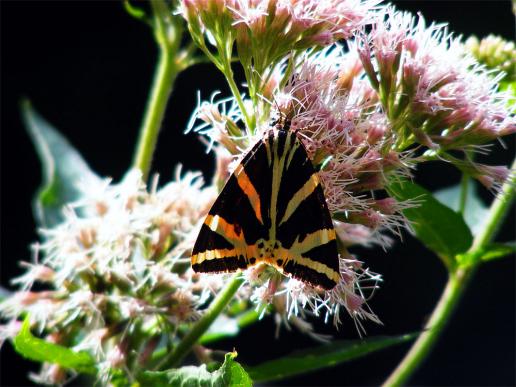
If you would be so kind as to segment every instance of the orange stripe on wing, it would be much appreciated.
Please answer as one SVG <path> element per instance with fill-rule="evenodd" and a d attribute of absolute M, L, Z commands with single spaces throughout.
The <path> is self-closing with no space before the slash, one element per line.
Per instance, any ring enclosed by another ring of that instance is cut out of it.
<path fill-rule="evenodd" d="M 256 217 L 262 225 L 263 223 L 261 211 L 260 197 L 251 181 L 245 171 L 244 167 L 240 164 L 235 171 L 235 175 L 239 186 L 246 195 L 254 211 Z"/>

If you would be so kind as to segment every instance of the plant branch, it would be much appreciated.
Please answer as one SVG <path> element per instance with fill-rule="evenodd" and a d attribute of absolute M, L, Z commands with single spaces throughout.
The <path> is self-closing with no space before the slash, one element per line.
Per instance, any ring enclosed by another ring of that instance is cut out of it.
<path fill-rule="evenodd" d="M 165 358 L 163 360 L 159 366 L 160 369 L 166 369 L 176 367 L 187 354 L 191 351 L 193 347 L 207 330 L 231 300 L 244 281 L 240 274 L 235 274 L 226 286 L 217 296 L 212 302 L 209 308 L 201 318 L 194 324 L 192 328 L 183 338 L 170 354 Z"/>
<path fill-rule="evenodd" d="M 230 59 L 228 60 L 224 59 L 223 72 L 227 80 L 229 86 L 234 96 L 241 111 L 247 128 L 252 132 L 254 131 L 254 124 L 250 116 L 249 116 L 242 97 L 240 92 L 235 82 Z"/>
<path fill-rule="evenodd" d="M 133 165 L 142 171 L 144 181 L 147 177 L 151 166 L 153 155 L 157 142 L 159 132 L 164 115 L 168 99 L 172 91 L 174 82 L 177 75 L 177 70 L 170 56 L 166 53 L 161 53 L 158 66 L 156 70 L 151 93 L 147 106 L 142 126 L 140 132 Z"/>
<path fill-rule="evenodd" d="M 155 0 L 151 2 L 154 15 L 153 23 L 155 38 L 159 47 L 159 59 L 140 131 L 133 162 L 133 166 L 141 170 L 143 175 L 144 181 L 147 177 L 151 166 L 153 154 L 156 146 L 159 132 L 163 119 L 167 103 L 173 88 L 176 77 L 181 68 L 180 64 L 176 60 L 176 54 L 181 40 L 182 30 L 178 24 L 173 22 L 168 7 L 163 0 Z"/>
<path fill-rule="evenodd" d="M 467 173 L 463 172 L 460 185 L 460 189 L 459 208 L 458 210 L 461 215 L 464 216 L 464 212 L 466 208 L 468 197 L 469 190 L 469 186 L 471 182 L 471 176 Z M 466 158 L 472 162 L 473 162 L 474 154 L 470 151 L 467 150 L 465 153 Z"/>
<path fill-rule="evenodd" d="M 450 273 L 448 281 L 440 298 L 425 328 L 404 358 L 387 380 L 382 385 L 391 387 L 403 385 L 418 367 L 423 360 L 427 357 L 444 328 L 466 287 L 466 283 L 472 275 L 472 271 L 465 269 L 459 269 L 454 273 Z"/>
<path fill-rule="evenodd" d="M 468 187 L 470 183 L 470 176 L 465 173 L 462 174 L 461 183 L 460 193 L 459 204 L 459 208 L 458 210 L 461 215 L 464 215 L 464 212 L 466 207 L 468 194 Z"/>
<path fill-rule="evenodd" d="M 504 219 L 508 212 L 515 197 L 516 192 L 515 188 L 516 184 L 516 176 L 511 176 L 510 180 L 503 185 L 500 192 L 491 206 L 485 222 L 481 230 L 475 238 L 472 246 L 471 251 L 477 251 L 483 248 L 492 241 L 501 226 Z M 510 167 L 511 171 L 516 171 L 516 158 Z"/>
<path fill-rule="evenodd" d="M 478 260 L 467 266 L 459 267 L 450 271 L 447 284 L 424 330 L 401 362 L 384 383 L 383 386 L 402 386 L 417 369 L 430 352 L 445 327 L 465 290 L 478 265 Z M 515 195 L 515 178 L 513 178 L 504 184 L 500 193 L 491 206 L 485 223 L 482 229 L 475 238 L 469 253 L 474 254 L 487 246 L 494 238 L 502 222 L 510 207 Z M 516 168 L 516 158 L 511 168 Z"/>

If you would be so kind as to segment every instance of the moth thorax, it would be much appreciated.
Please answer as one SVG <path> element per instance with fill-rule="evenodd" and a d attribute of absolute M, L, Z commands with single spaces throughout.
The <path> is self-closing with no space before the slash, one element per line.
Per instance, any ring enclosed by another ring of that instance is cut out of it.
<path fill-rule="evenodd" d="M 280 241 L 276 240 L 271 240 L 259 239 L 256 244 L 256 255 L 253 255 L 258 258 L 258 262 L 263 262 L 275 266 L 283 266 L 286 260 L 282 253 L 284 249 L 283 249 Z"/>

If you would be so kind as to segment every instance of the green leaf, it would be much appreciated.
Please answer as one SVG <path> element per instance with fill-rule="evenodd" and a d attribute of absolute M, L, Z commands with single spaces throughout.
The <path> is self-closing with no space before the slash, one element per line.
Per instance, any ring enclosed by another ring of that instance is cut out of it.
<path fill-rule="evenodd" d="M 465 221 L 474 235 L 477 235 L 482 228 L 485 219 L 488 212 L 488 209 L 477 195 L 475 184 L 468 184 L 466 205 L 463 213 Z M 435 198 L 448 207 L 457 212 L 459 211 L 460 204 L 461 188 L 460 184 L 439 190 L 434 193 Z"/>
<path fill-rule="evenodd" d="M 387 189 L 389 193 L 397 199 L 402 201 L 409 200 L 417 201 L 420 205 L 416 207 L 406 209 L 402 212 L 412 224 L 415 233 L 418 239 L 424 243 L 428 248 L 442 256 L 450 258 L 455 256 L 468 250 L 472 243 L 473 237 L 470 230 L 461 215 L 444 205 L 434 198 L 430 192 L 418 185 L 414 183 L 406 181 L 391 183 Z"/>
<path fill-rule="evenodd" d="M 22 116 L 30 137 L 42 162 L 42 168 L 43 184 L 39 189 L 33 204 L 33 208 L 36 220 L 41 226 L 50 227 L 61 222 L 63 218 L 62 209 L 64 204 L 78 199 L 81 193 L 77 185 L 78 181 L 97 178 L 76 149 L 53 127 L 32 108 L 29 101 L 24 101 L 21 108 Z"/>
<path fill-rule="evenodd" d="M 460 263 L 466 265 L 478 262 L 479 260 L 485 262 L 486 262 L 506 257 L 512 254 L 516 253 L 516 242 L 507 242 L 505 243 L 494 243 L 490 244 L 484 248 L 479 251 L 461 255 L 458 257 Z"/>
<path fill-rule="evenodd" d="M 48 342 L 32 335 L 30 331 L 30 319 L 28 315 L 25 319 L 19 332 L 14 339 L 14 347 L 17 352 L 26 358 L 34 361 L 54 363 L 66 368 L 75 370 L 86 373 L 96 373 L 93 358 L 85 351 L 77 352 L 63 346 Z"/>
<path fill-rule="evenodd" d="M 252 386 L 252 381 L 241 365 L 234 360 L 237 354 L 234 352 L 225 355 L 225 361 L 219 369 L 213 372 L 209 372 L 204 364 L 198 367 L 194 366 L 187 366 L 177 369 L 173 369 L 158 372 L 148 371 L 144 372 L 139 378 L 139 382 L 143 386 L 151 385 L 155 387 L 163 387 L 167 386 L 182 387 L 226 386 L 245 387 Z"/>
<path fill-rule="evenodd" d="M 110 374 L 109 386 L 112 387 L 125 387 L 129 386 L 134 387 L 136 386 L 130 382 L 127 377 L 127 375 L 124 370 L 120 369 L 112 368 L 109 370 Z M 91 384 L 94 386 L 101 385 L 98 383 L 94 384 Z"/>
<path fill-rule="evenodd" d="M 236 356 L 236 352 L 225 354 L 225 360 L 223 364 L 219 370 L 218 370 L 222 375 L 226 386 L 243 387 L 252 386 L 253 383 L 250 377 L 243 367 L 238 363 L 233 360 Z"/>
<path fill-rule="evenodd" d="M 494 243 L 487 246 L 483 251 L 479 259 L 485 262 L 501 258 L 506 257 L 512 254 L 516 253 L 516 242 L 508 242 L 506 243 Z"/>
<path fill-rule="evenodd" d="M 147 17 L 146 16 L 146 14 L 144 10 L 140 8 L 136 7 L 131 4 L 129 0 L 123 0 L 123 4 L 124 8 L 128 14 L 135 18 L 139 19 Z"/>
<path fill-rule="evenodd" d="M 263 382 L 281 379 L 329 367 L 361 357 L 373 352 L 398 344 L 411 340 L 417 336 L 417 334 L 407 334 L 401 336 L 369 338 L 364 340 L 342 341 L 337 341 L 330 344 L 320 346 L 313 349 L 295 352 L 285 357 L 265 362 L 259 365 L 245 368 L 254 382 Z"/>

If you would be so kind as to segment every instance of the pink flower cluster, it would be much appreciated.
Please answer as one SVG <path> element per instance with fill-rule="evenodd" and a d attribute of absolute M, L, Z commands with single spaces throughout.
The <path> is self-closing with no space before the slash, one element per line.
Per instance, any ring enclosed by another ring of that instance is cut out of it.
<path fill-rule="evenodd" d="M 469 151 L 482 150 L 487 143 L 516 132 L 516 118 L 509 108 L 511 95 L 497 91 L 503 73 L 496 74 L 479 64 L 466 50 L 460 39 L 452 36 L 443 25 L 432 24 L 427 26 L 423 17 L 396 11 L 391 7 L 387 7 L 379 15 L 370 32 L 363 30 L 359 36 L 359 56 L 372 86 L 378 93 L 379 99 L 396 135 L 396 148 L 402 150 L 420 144 L 434 151 L 440 158 L 452 162 L 463 171 L 477 178 L 489 188 L 499 185 L 508 177 L 509 171 L 504 167 L 499 167 L 495 170 L 473 163 L 467 158 L 460 160 L 448 155 L 449 150 Z M 501 168 L 505 168 L 504 173 L 500 173 Z"/>
<path fill-rule="evenodd" d="M 338 309 L 343 306 L 358 322 L 361 318 L 378 319 L 367 307 L 367 296 L 362 289 L 374 289 L 381 278 L 367 269 L 347 250 L 351 245 L 377 243 L 385 247 L 391 242 L 386 230 L 394 234 L 410 226 L 402 214 L 403 209 L 417 205 L 414 201 L 400 202 L 389 196 L 385 188 L 393 181 L 411 176 L 411 172 L 416 163 L 438 158 L 452 163 L 490 188 L 497 188 L 510 175 L 507 167 L 487 166 L 472 162 L 468 157 L 460 158 L 448 151 L 477 149 L 485 143 L 515 132 L 515 119 L 507 108 L 508 96 L 497 91 L 498 78 L 477 63 L 468 55 L 459 39 L 454 39 L 441 25 L 426 26 L 423 19 L 386 7 L 365 20 L 374 20 L 371 31 L 365 28 L 356 33 L 356 38 L 347 42 L 347 50 L 336 44 L 314 52 L 310 51 L 278 64 L 261 87 L 262 98 L 270 99 L 270 104 L 254 110 L 258 116 L 271 116 L 271 109 L 296 132 L 303 143 L 314 165 L 318 167 L 326 198 L 341 244 L 341 283 L 330 292 L 323 292 L 291 279 L 287 281 L 268 270 L 253 270 L 248 274 L 250 283 L 255 285 L 253 300 L 258 303 L 271 303 L 289 315 L 301 313 L 299 308 L 307 308 L 316 314 L 325 311 L 338 322 Z M 245 128 L 246 137 L 230 132 L 240 120 L 234 103 L 230 115 L 216 113 L 225 102 L 201 104 L 196 116 L 205 122 L 198 127 L 213 141 L 220 142 L 238 161 L 254 143 L 271 128 L 264 120 L 258 120 L 254 131 Z M 259 8 L 260 3 L 256 1 L 253 14 L 247 3 L 244 13 L 236 4 L 229 11 L 239 10 L 236 29 L 243 28 L 267 34 L 264 23 L 259 29 L 258 22 L 272 16 L 271 9 Z M 227 160 L 229 154 L 218 147 L 218 160 Z M 263 36 L 254 45 L 270 45 Z M 431 153 L 422 154 L 421 147 L 426 147 Z"/>
<path fill-rule="evenodd" d="M 195 25 L 200 32 L 204 29 L 214 35 L 219 32 L 212 29 L 216 23 L 229 22 L 234 27 L 241 42 L 253 40 L 262 44 L 270 44 L 272 40 L 279 45 L 287 45 L 291 47 L 300 49 L 315 46 L 326 46 L 340 39 L 348 39 L 356 30 L 369 21 L 370 10 L 378 4 L 379 0 L 361 1 L 357 0 L 212 0 L 182 0 L 180 9 L 182 14 L 187 20 L 190 25 Z"/>
<path fill-rule="evenodd" d="M 335 325 L 340 321 L 340 309 L 346 309 L 360 328 L 361 319 L 379 320 L 367 306 L 368 293 L 377 287 L 381 276 L 364 267 L 347 249 L 350 245 L 376 243 L 386 246 L 390 240 L 384 233 L 386 228 L 396 232 L 407 225 L 400 211 L 414 203 L 401 203 L 385 195 L 383 189 L 390 179 L 408 175 L 410 169 L 408 154 L 398 152 L 392 148 L 393 138 L 388 119 L 378 106 L 376 93 L 360 75 L 363 71 L 358 57 L 337 47 L 323 50 L 314 56 L 303 58 L 302 64 L 289 78 L 284 88 L 275 92 L 273 96 L 279 115 L 289 121 L 291 130 L 295 130 L 303 143 L 314 165 L 321 167 L 319 175 L 322 181 L 328 206 L 335 220 L 336 229 L 342 242 L 340 266 L 341 281 L 332 291 L 323 291 L 293 279 L 287 279 L 269 268 L 260 267 L 251 269 L 246 273 L 252 290 L 251 297 L 258 305 L 273 304 L 277 311 L 284 311 L 287 317 L 303 316 L 305 308 L 318 315 L 332 316 Z M 227 128 L 236 125 L 235 109 L 226 109 L 227 99 L 217 103 L 202 103 L 197 111 L 197 118 L 203 121 L 196 129 L 222 144 L 232 140 L 234 145 L 228 148 L 239 161 L 253 143 L 271 129 L 269 125 L 260 126 L 256 134 L 245 137 L 231 137 Z M 218 160 L 227 159 L 227 152 L 222 148 L 215 148 Z M 239 154 L 234 152 L 235 147 L 240 150 Z M 377 196 L 371 192 L 382 193 Z"/>
<path fill-rule="evenodd" d="M 233 48 L 236 43 L 238 59 L 242 65 L 253 102 L 257 104 L 258 100 L 257 95 L 264 92 L 263 88 L 276 68 L 290 55 L 297 56 L 307 49 L 320 48 L 330 45 L 338 40 L 350 38 L 355 31 L 371 22 L 372 11 L 380 0 L 237 0 L 182 0 L 180 7 L 180 12 L 186 20 L 193 39 L 214 64 L 228 76 L 231 71 L 229 64 L 234 55 Z M 211 46 L 216 48 L 216 53 L 212 52 Z"/>

